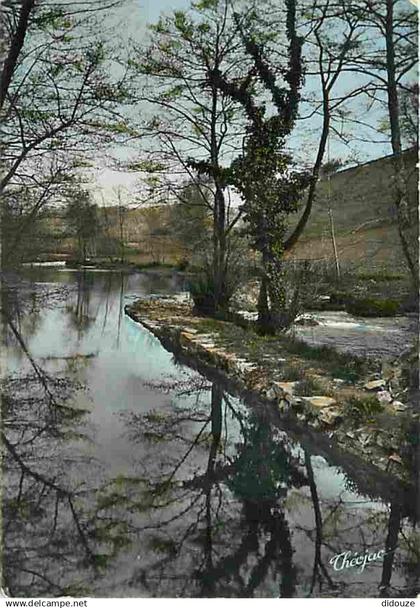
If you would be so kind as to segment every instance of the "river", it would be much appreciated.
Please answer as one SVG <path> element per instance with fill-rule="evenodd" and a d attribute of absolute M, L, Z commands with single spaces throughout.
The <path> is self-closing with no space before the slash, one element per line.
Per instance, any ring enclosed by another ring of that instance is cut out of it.
<path fill-rule="evenodd" d="M 398 486 L 390 490 L 360 469 L 349 467 L 326 451 L 321 454 L 316 442 L 302 442 L 264 407 L 255 407 L 228 393 L 226 387 L 181 364 L 149 332 L 125 316 L 122 308 L 132 299 L 153 294 L 174 294 L 183 289 L 182 279 L 172 276 L 35 268 L 5 277 L 2 292 L 3 328 L 2 343 L 4 481 L 3 486 L 3 550 L 4 586 L 11 596 L 38 597 L 66 595 L 97 597 L 378 597 L 410 597 L 418 593 L 420 533 L 413 525 L 412 506 Z"/>

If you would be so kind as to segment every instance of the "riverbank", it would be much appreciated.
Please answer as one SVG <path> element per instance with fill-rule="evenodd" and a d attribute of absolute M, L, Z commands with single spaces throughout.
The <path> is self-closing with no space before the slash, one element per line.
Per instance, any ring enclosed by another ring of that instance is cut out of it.
<path fill-rule="evenodd" d="M 419 416 L 406 401 L 407 390 L 404 385 L 401 366 L 388 362 L 384 364 L 338 352 L 330 347 L 315 347 L 288 336 L 261 337 L 250 328 L 239 327 L 233 323 L 197 316 L 189 303 L 181 298 L 154 298 L 135 302 L 125 308 L 125 312 L 135 321 L 140 323 L 155 335 L 167 349 L 224 377 L 239 394 L 248 396 L 279 412 L 283 418 L 316 432 L 342 451 L 355 455 L 381 471 L 406 481 L 410 479 L 412 452 L 409 440 L 413 423 L 418 422 Z"/>
<path fill-rule="evenodd" d="M 392 573 L 391 595 L 415 596 L 412 572 L 418 561 L 418 534 L 412 522 L 419 520 L 418 499 L 412 486 L 405 482 L 345 449 L 328 434 L 281 411 L 277 404 L 251 391 L 241 390 L 234 377 L 176 347 L 173 339 L 159 340 L 140 324 L 124 314 L 124 306 L 142 298 L 146 301 L 162 296 L 161 303 L 183 304 L 184 281 L 174 277 L 137 273 L 99 272 L 36 268 L 2 277 L 7 283 L 3 306 L 22 338 L 22 346 L 6 326 L 3 338 L 5 373 L 2 389 L 9 407 L 4 433 L 14 451 L 5 453 L 7 493 L 5 508 L 5 546 L 14 551 L 18 534 L 24 567 L 45 574 L 36 591 L 41 598 L 50 592 L 48 580 L 58 581 L 64 594 L 159 596 L 183 595 L 184 580 L 190 597 L 203 595 L 195 565 L 205 563 L 209 547 L 202 541 L 204 532 L 213 542 L 216 567 L 212 572 L 215 595 L 245 595 L 235 587 L 237 571 L 246 582 L 262 571 L 255 597 L 278 597 L 278 577 L 290 575 L 290 564 L 300 577 L 295 596 L 306 597 L 312 583 L 315 555 L 321 558 L 332 581 L 331 594 L 376 598 L 384 567 Z M 393 565 L 370 563 L 361 576 L 351 568 L 335 572 L 330 560 L 341 551 L 359 552 L 366 547 L 384 547 L 394 537 Z M 45 492 L 44 477 L 73 496 L 76 515 L 82 523 L 99 571 L 87 568 L 85 545 L 75 531 L 74 516 L 67 500 L 56 501 L 56 492 Z M 44 393 L 44 379 L 54 398 L 59 406 L 58 417 L 51 418 L 51 397 Z M 28 579 L 15 576 L 14 593 L 24 596 Z M 210 319 L 202 327 L 187 323 L 197 334 L 213 332 Z M 231 584 L 225 577 L 225 564 L 237 563 Z M 25 347 L 41 374 L 36 376 L 21 346 Z M 238 333 L 251 351 L 252 332 Z M 27 516 L 28 509 L 36 509 L 36 531 Z M 284 567 L 278 548 L 285 547 L 290 559 Z M 156 586 L 156 563 L 166 567 Z M 57 514 L 57 535 L 51 537 L 51 522 Z M 29 471 L 22 487 L 21 464 Z M 271 352 L 268 342 L 262 344 L 263 354 Z M 26 509 L 15 509 L 19 496 Z M 340 358 L 340 366 L 349 375 L 351 371 Z M 72 543 L 56 543 L 57 538 L 71 539 Z M 300 328 L 320 330 L 322 326 Z"/>
<path fill-rule="evenodd" d="M 125 274 L 139 273 L 148 274 L 158 274 L 164 276 L 170 276 L 176 273 L 180 275 L 186 275 L 187 273 L 179 269 L 173 264 L 165 264 L 150 262 L 139 264 L 127 261 L 92 260 L 87 261 L 84 263 L 66 259 L 60 259 L 58 260 L 53 259 L 49 260 L 24 262 L 20 266 L 25 269 L 30 268 L 40 269 L 45 268 L 63 268 L 67 270 L 87 271 L 108 271 L 117 272 Z"/>

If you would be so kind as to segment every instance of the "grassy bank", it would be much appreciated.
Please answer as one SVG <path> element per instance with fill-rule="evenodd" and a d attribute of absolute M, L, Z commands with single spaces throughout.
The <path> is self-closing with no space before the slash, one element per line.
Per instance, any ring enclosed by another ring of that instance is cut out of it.
<path fill-rule="evenodd" d="M 199 362 L 223 376 L 234 385 L 240 394 L 247 394 L 279 412 L 283 416 L 317 432 L 327 435 L 329 439 L 342 449 L 359 456 L 383 471 L 387 471 L 403 479 L 410 479 L 411 456 L 409 439 L 411 424 L 419 418 L 404 401 L 405 387 L 400 367 L 390 365 L 385 369 L 376 361 L 352 357 L 328 347 L 314 347 L 286 336 L 266 337 L 259 336 L 250 328 L 239 327 L 229 322 L 196 316 L 188 304 L 165 300 L 142 301 L 126 308 L 127 314 L 153 332 L 169 350 L 184 354 L 193 364 Z"/>

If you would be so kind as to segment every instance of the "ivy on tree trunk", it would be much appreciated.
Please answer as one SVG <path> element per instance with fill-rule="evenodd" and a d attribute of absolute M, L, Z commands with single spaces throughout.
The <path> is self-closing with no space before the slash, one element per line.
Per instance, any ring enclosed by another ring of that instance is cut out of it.
<path fill-rule="evenodd" d="M 292 131 L 297 113 L 303 76 L 301 50 L 302 42 L 296 32 L 296 0 L 285 0 L 286 16 L 285 28 L 288 45 L 287 67 L 272 67 L 266 58 L 264 41 L 260 41 L 253 30 L 258 18 L 258 13 L 251 14 L 244 22 L 239 14 L 234 15 L 242 39 L 244 50 L 251 64 L 248 73 L 241 82 L 232 81 L 219 70 L 209 71 L 209 80 L 225 94 L 241 105 L 247 120 L 247 129 L 242 154 L 230 165 L 229 182 L 240 192 L 243 202 L 243 216 L 252 247 L 261 254 L 260 290 L 258 302 L 258 318 L 259 328 L 264 334 L 287 328 L 290 323 L 290 312 L 288 308 L 283 257 L 287 216 L 297 210 L 300 193 L 307 183 L 307 176 L 291 170 L 292 159 L 285 152 L 285 140 Z M 261 87 L 269 93 L 275 109 L 274 114 L 268 115 L 267 108 L 259 93 Z M 279 72 L 283 83 L 278 85 Z"/>

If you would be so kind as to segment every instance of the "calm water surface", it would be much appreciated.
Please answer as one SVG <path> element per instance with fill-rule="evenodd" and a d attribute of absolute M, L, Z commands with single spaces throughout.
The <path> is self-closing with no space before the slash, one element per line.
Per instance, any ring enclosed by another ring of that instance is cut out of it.
<path fill-rule="evenodd" d="M 283 429 L 281 423 L 262 408 L 250 408 L 224 388 L 176 361 L 149 332 L 122 314 L 125 303 L 142 295 L 179 292 L 183 287 L 181 279 L 141 274 L 126 276 L 114 273 L 38 269 L 8 277 L 2 292 L 2 308 L 6 314 L 2 339 L 4 468 L 3 519 L 5 585 L 12 596 L 54 596 L 68 594 L 85 596 L 196 597 L 391 596 L 414 596 L 418 590 L 420 536 L 407 506 L 398 491 L 384 497 L 373 481 L 370 491 L 359 481 L 365 476 L 362 469 L 351 476 L 339 463 L 311 451 Z M 362 572 L 360 566 L 333 570 L 332 557 L 345 552 L 371 558 Z M 388 554 L 377 559 L 372 556 L 387 546 Z"/>

